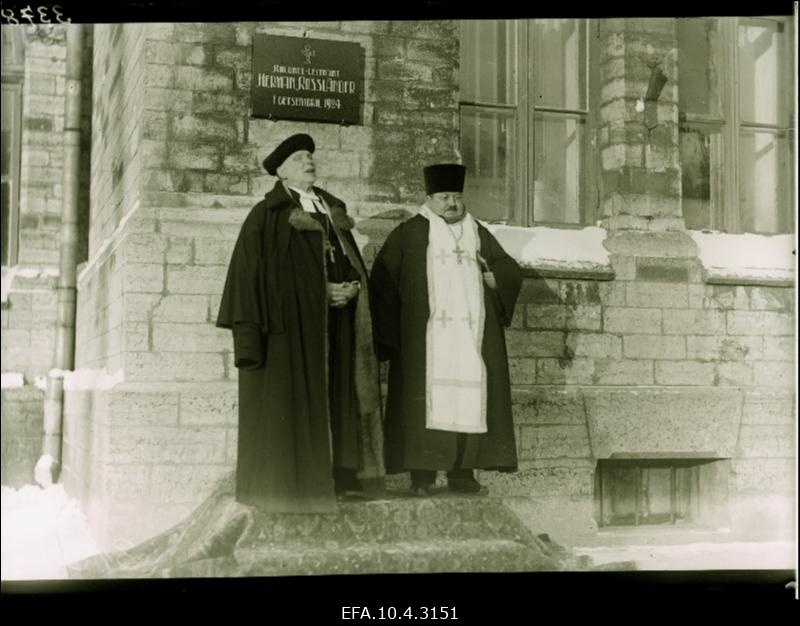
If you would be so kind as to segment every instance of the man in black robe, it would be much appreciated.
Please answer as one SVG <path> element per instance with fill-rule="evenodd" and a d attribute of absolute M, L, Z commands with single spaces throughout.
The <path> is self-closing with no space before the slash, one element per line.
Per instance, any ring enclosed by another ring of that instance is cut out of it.
<path fill-rule="evenodd" d="M 232 255 L 216 326 L 232 330 L 239 389 L 239 424 L 235 498 L 241 503 L 259 506 L 271 512 L 332 512 L 337 498 L 366 487 L 380 489 L 383 473 L 381 411 L 377 362 L 374 349 L 366 269 L 351 231 L 354 224 L 341 200 L 313 185 L 316 178 L 313 138 L 303 133 L 287 138 L 263 162 L 266 171 L 281 178 L 246 217 Z"/>
<path fill-rule="evenodd" d="M 450 491 L 472 493 L 482 490 L 472 470 L 516 471 L 517 461 L 504 326 L 510 325 L 522 278 L 518 264 L 504 251 L 493 235 L 467 212 L 462 196 L 465 167 L 453 164 L 441 164 L 424 168 L 427 199 L 419 214 L 396 227 L 387 238 L 372 267 L 370 282 L 379 358 L 390 361 L 385 429 L 385 460 L 387 473 L 410 472 L 414 495 L 430 494 L 438 470 L 446 470 Z"/>

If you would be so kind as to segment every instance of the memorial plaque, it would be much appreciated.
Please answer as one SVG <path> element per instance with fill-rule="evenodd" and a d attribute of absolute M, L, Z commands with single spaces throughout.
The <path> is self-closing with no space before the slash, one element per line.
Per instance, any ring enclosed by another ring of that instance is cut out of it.
<path fill-rule="evenodd" d="M 358 43 L 261 34 L 253 37 L 253 68 L 252 103 L 253 117 L 281 120 L 296 120 L 354 125 L 360 124 L 360 109 L 364 80 L 362 48 Z"/>

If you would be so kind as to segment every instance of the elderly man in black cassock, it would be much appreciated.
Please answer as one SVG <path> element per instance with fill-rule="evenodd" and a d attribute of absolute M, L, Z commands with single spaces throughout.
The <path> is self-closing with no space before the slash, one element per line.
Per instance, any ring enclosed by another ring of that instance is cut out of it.
<path fill-rule="evenodd" d="M 419 213 L 391 231 L 372 268 L 370 284 L 380 360 L 390 359 L 385 429 L 385 460 L 387 473 L 410 472 L 413 494 L 423 496 L 430 493 L 438 470 L 447 470 L 448 490 L 475 494 L 483 489 L 474 476 L 474 469 L 515 471 L 517 462 L 504 327 L 510 324 L 522 279 L 519 265 L 504 251 L 493 235 L 467 212 L 462 195 L 466 168 L 456 164 L 439 164 L 423 168 L 427 197 Z"/>
<path fill-rule="evenodd" d="M 336 497 L 353 497 L 368 487 L 380 487 L 383 474 L 381 411 L 377 362 L 374 348 L 366 269 L 351 231 L 354 224 L 341 200 L 313 185 L 316 179 L 313 138 L 306 134 L 296 134 L 283 141 L 262 163 L 269 174 L 279 176 L 274 188 L 247 215 L 234 248 L 221 301 L 217 326 L 232 330 L 239 389 L 239 417 L 236 500 L 272 512 L 330 512 L 336 509 Z"/>

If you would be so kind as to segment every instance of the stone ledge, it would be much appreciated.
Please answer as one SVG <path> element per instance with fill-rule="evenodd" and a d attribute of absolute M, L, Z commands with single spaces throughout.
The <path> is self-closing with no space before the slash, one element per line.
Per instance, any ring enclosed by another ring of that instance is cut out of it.
<path fill-rule="evenodd" d="M 559 265 L 547 265 L 543 264 L 535 266 L 527 266 L 522 268 L 524 278 L 559 278 L 581 280 L 611 281 L 615 279 L 615 272 L 610 266 L 602 265 L 577 265 L 573 266 Z"/>
<path fill-rule="evenodd" d="M 446 495 L 428 498 L 404 498 L 388 493 L 384 499 L 360 503 L 340 503 L 337 513 L 310 515 L 271 514 L 236 502 L 230 490 L 232 486 L 228 480 L 185 520 L 167 531 L 127 551 L 97 556 L 68 567 L 70 578 L 122 578 L 358 573 L 490 571 L 550 571 L 567 569 L 571 555 L 544 535 L 538 537 L 525 527 L 515 513 L 496 498 Z"/>
<path fill-rule="evenodd" d="M 793 271 L 787 270 L 781 272 L 781 275 L 772 275 L 744 274 L 738 275 L 714 268 L 711 269 L 707 269 L 703 272 L 705 283 L 713 285 L 758 286 L 763 286 L 789 288 L 793 287 L 795 282 Z"/>

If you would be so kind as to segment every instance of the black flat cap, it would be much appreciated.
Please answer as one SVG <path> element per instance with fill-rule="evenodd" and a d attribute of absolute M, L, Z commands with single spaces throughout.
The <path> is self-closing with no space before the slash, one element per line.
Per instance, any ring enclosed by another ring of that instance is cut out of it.
<path fill-rule="evenodd" d="M 275 176 L 277 168 L 288 158 L 294 153 L 300 150 L 306 150 L 313 154 L 315 149 L 315 145 L 311 136 L 302 133 L 290 136 L 278 145 L 263 161 L 263 166 L 268 173 Z"/>
<path fill-rule="evenodd" d="M 439 192 L 462 192 L 463 190 L 466 170 L 465 166 L 458 164 L 438 164 L 425 167 L 423 171 L 426 191 L 428 195 Z"/>

